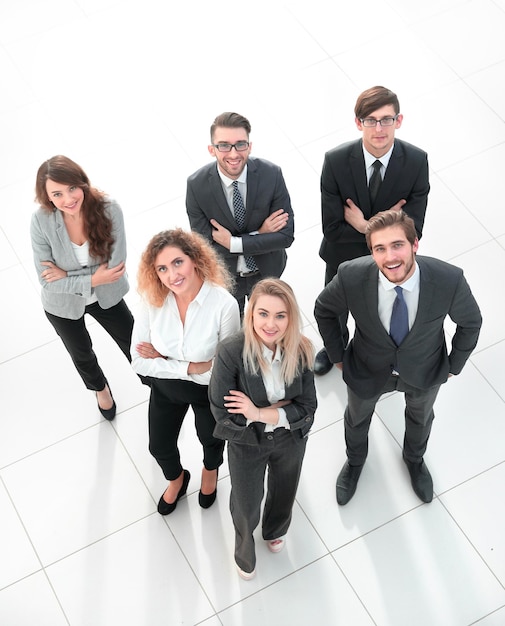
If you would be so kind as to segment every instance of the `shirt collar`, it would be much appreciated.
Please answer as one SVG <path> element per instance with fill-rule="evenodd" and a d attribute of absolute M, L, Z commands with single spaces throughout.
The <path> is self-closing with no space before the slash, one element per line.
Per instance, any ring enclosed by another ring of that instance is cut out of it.
<path fill-rule="evenodd" d="M 247 162 L 238 179 L 230 179 L 222 172 L 217 165 L 217 170 L 220 178 L 223 183 L 227 188 L 231 186 L 235 180 L 236 180 L 240 183 L 247 183 Z"/>
<path fill-rule="evenodd" d="M 282 350 L 278 345 L 274 355 L 273 351 L 268 348 L 264 343 L 262 347 L 262 352 L 264 357 L 267 362 L 272 363 L 277 362 L 281 362 L 282 358 Z"/>
<path fill-rule="evenodd" d="M 365 161 L 365 165 L 366 169 L 372 166 L 375 161 L 378 160 L 380 161 L 383 167 L 387 168 L 392 152 L 394 148 L 394 142 L 389 151 L 378 159 L 366 150 L 362 142 L 362 147 Z"/>
<path fill-rule="evenodd" d="M 415 260 L 415 265 L 414 274 L 406 281 L 402 284 L 400 286 L 404 289 L 410 292 L 417 288 L 419 283 L 420 273 L 419 266 Z M 398 285 L 388 280 L 380 270 L 379 273 L 379 279 L 382 286 L 384 290 L 388 291 L 393 289 Z"/>

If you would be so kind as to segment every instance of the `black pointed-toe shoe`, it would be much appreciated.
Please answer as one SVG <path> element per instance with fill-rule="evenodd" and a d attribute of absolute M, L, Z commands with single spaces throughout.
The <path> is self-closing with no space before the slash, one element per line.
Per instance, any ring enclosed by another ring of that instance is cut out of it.
<path fill-rule="evenodd" d="M 336 494 L 338 505 L 346 505 L 352 498 L 356 490 L 358 482 L 363 466 L 364 465 L 352 466 L 346 461 L 337 479 L 336 488 Z"/>
<path fill-rule="evenodd" d="M 415 463 L 410 461 L 404 457 L 404 461 L 406 464 L 410 475 L 412 487 L 417 496 L 424 502 L 427 503 L 431 502 L 433 498 L 433 483 L 431 475 L 423 459 L 420 463 Z"/>
<path fill-rule="evenodd" d="M 176 498 L 176 500 L 172 503 L 167 503 L 163 498 L 163 493 L 160 499 L 158 505 L 158 512 L 162 515 L 167 515 L 173 512 L 176 508 L 179 499 L 185 495 L 187 491 L 188 486 L 190 479 L 190 472 L 187 470 L 183 470 L 184 475 L 183 479 L 183 483 Z"/>

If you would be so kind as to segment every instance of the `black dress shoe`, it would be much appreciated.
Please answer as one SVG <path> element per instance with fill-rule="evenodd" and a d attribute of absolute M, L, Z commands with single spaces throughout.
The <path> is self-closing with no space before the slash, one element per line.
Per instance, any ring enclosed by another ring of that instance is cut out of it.
<path fill-rule="evenodd" d="M 433 482 L 429 471 L 423 460 L 419 463 L 413 463 L 404 457 L 404 462 L 406 463 L 410 476 L 413 489 L 416 494 L 423 502 L 428 503 L 432 501 L 433 497 Z"/>
<path fill-rule="evenodd" d="M 323 347 L 317 354 L 315 358 L 314 369 L 314 373 L 320 376 L 324 375 L 330 371 L 333 367 L 333 363 L 331 362 L 325 349 Z"/>
<path fill-rule="evenodd" d="M 357 485 L 363 466 L 364 465 L 352 466 L 346 461 L 337 479 L 336 488 L 336 494 L 338 505 L 346 505 L 351 499 L 356 491 Z"/>
<path fill-rule="evenodd" d="M 190 472 L 187 470 L 183 470 L 184 475 L 183 479 L 183 483 L 180 489 L 176 499 L 173 503 L 167 503 L 163 498 L 163 493 L 160 499 L 158 505 L 158 512 L 162 515 L 167 515 L 171 513 L 176 509 L 177 503 L 181 497 L 183 497 L 186 493 L 190 479 Z"/>
<path fill-rule="evenodd" d="M 217 493 L 217 483 L 219 468 L 217 468 L 216 479 L 216 487 L 214 491 L 210 494 L 203 494 L 201 490 L 199 492 L 198 499 L 200 507 L 205 509 L 210 508 L 216 499 Z"/>
<path fill-rule="evenodd" d="M 97 403 L 99 410 L 101 414 L 106 420 L 111 421 L 115 418 L 117 408 L 111 391 L 109 387 L 109 392 L 110 392 L 113 403 L 111 408 L 107 409 L 103 409 L 99 404 L 98 401 L 98 397 L 97 399 Z M 108 384 L 105 385 L 108 386 Z"/>

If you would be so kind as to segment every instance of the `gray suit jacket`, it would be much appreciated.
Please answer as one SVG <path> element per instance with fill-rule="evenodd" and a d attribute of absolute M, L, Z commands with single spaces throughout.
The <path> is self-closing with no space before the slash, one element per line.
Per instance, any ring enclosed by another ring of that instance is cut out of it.
<path fill-rule="evenodd" d="M 59 317 L 70 319 L 79 319 L 84 313 L 87 298 L 92 295 L 91 277 L 100 265 L 100 261 L 90 257 L 88 265 L 83 268 L 78 261 L 75 254 L 63 220 L 62 212 L 55 209 L 51 214 L 41 207 L 32 215 L 31 226 L 31 240 L 35 266 L 42 289 L 41 296 L 44 310 Z M 122 211 L 116 201 L 108 200 L 106 204 L 106 210 L 112 221 L 114 242 L 108 265 L 113 267 L 126 260 L 126 241 Z M 128 281 L 125 273 L 117 282 L 98 286 L 94 289 L 100 306 L 106 309 L 118 304 L 129 289 Z M 41 276 L 46 266 L 41 265 L 41 261 L 51 261 L 67 273 L 67 277 L 48 284 Z"/>
<path fill-rule="evenodd" d="M 394 363 L 406 383 L 420 389 L 425 389 L 446 382 L 449 373 L 459 374 L 477 343 L 482 321 L 480 311 L 460 268 L 430 257 L 416 256 L 420 272 L 420 289 L 417 315 L 410 332 L 398 348 L 381 322 L 378 313 L 378 268 L 371 256 L 360 258 L 341 264 L 336 275 L 316 299 L 315 316 L 329 356 L 333 363 L 343 362 L 343 375 L 346 383 L 360 398 L 370 398 L 380 393 L 391 373 Z M 355 334 L 345 352 L 339 317 L 349 310 L 355 321 Z M 447 315 L 457 326 L 448 355 L 444 332 L 444 321 Z"/>
<path fill-rule="evenodd" d="M 414 220 L 419 239 L 422 234 L 429 190 L 428 165 L 426 153 L 412 144 L 396 139 L 384 179 L 373 207 L 371 207 L 361 139 L 338 146 L 326 153 L 321 176 L 321 199 L 323 238 L 320 249 L 320 256 L 330 267 L 337 268 L 341 262 L 369 254 L 364 235 L 357 231 L 344 220 L 344 205 L 349 197 L 362 210 L 366 219 L 380 211 L 389 209 L 401 199 L 408 201 L 402 209 Z"/>
<path fill-rule="evenodd" d="M 230 414 L 224 406 L 224 396 L 229 394 L 229 390 L 239 390 L 246 394 L 258 408 L 270 406 L 261 374 L 252 375 L 245 372 L 242 357 L 244 338 L 243 331 L 224 339 L 217 347 L 209 387 L 209 397 L 212 412 L 217 423 L 214 433 L 215 437 L 251 445 L 258 444 L 266 424 L 253 423 L 248 426 L 246 418 L 241 414 Z M 290 432 L 299 439 L 305 437 L 312 426 L 317 403 L 313 371 L 306 369 L 285 389 L 285 398 L 293 401 L 284 407 L 290 426 Z"/>
<path fill-rule="evenodd" d="M 214 219 L 231 232 L 232 236 L 242 236 L 244 255 L 254 257 L 262 277 L 280 277 L 285 267 L 287 258 L 285 249 L 289 247 L 294 240 L 294 218 L 290 199 L 281 170 L 278 166 L 263 159 L 249 157 L 247 167 L 247 191 L 245 224 L 243 233 L 239 231 L 226 199 L 215 161 L 202 167 L 188 178 L 187 185 L 186 207 L 191 229 L 201 234 L 214 246 L 224 259 L 232 275 L 236 273 L 237 256 L 213 241 L 210 219 Z M 258 230 L 266 218 L 275 211 L 282 208 L 290 215 L 287 225 L 279 232 L 252 235 L 248 234 Z"/>

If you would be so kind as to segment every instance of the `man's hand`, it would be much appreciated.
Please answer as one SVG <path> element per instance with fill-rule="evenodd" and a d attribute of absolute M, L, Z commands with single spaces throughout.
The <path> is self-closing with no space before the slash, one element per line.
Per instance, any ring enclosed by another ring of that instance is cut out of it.
<path fill-rule="evenodd" d="M 366 229 L 367 221 L 364 217 L 364 215 L 360 208 L 349 198 L 344 206 L 344 217 L 345 221 L 359 232 L 364 234 Z"/>
<path fill-rule="evenodd" d="M 400 211 L 407 201 L 404 199 L 400 199 L 396 204 L 389 208 L 392 210 Z"/>
<path fill-rule="evenodd" d="M 230 250 L 231 234 L 229 230 L 219 224 L 215 219 L 211 219 L 210 222 L 213 227 L 212 236 L 214 241 L 224 247 L 228 250 Z"/>
<path fill-rule="evenodd" d="M 277 232 L 283 229 L 286 225 L 289 219 L 289 214 L 282 209 L 278 209 L 266 218 L 262 224 L 258 231 L 260 234 Z"/>

